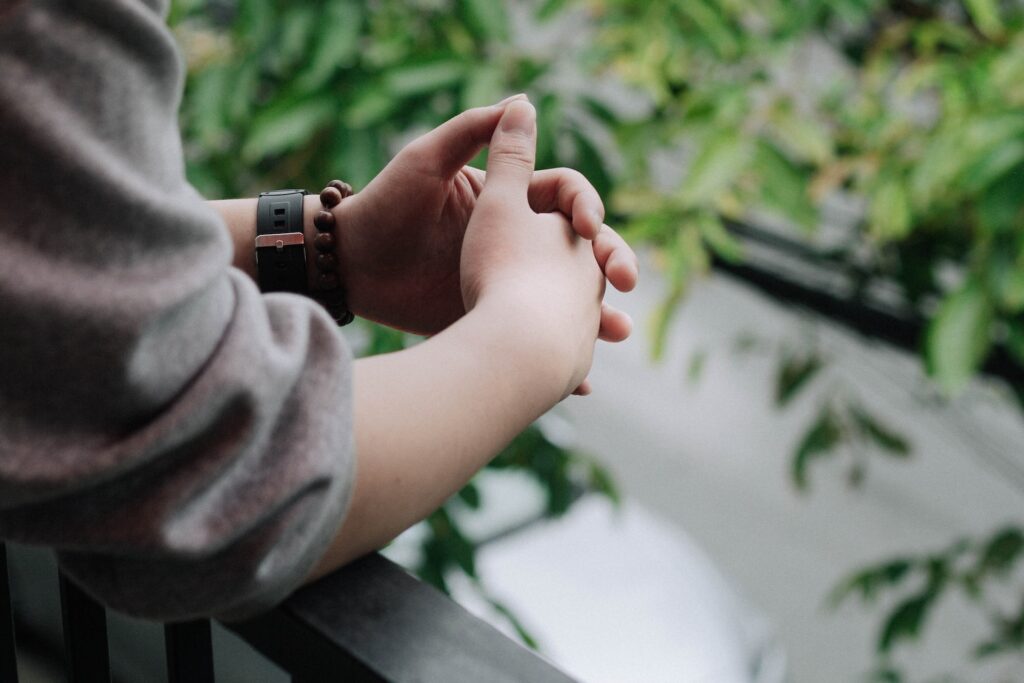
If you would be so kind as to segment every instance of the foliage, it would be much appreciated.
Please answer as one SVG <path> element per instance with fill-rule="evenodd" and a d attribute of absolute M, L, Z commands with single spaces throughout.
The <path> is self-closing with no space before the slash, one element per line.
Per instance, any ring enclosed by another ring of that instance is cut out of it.
<path fill-rule="evenodd" d="M 539 110 L 539 166 L 576 166 L 607 196 L 611 215 L 633 241 L 654 250 L 671 290 L 653 322 L 656 357 L 664 350 L 669 323 L 690 283 L 715 262 L 743 260 L 744 248 L 728 228 L 732 221 L 770 225 L 818 245 L 816 227 L 838 200 L 861 208 L 854 225 L 826 243 L 831 264 L 850 278 L 857 296 L 872 282 L 883 282 L 912 318 L 925 320 L 921 360 L 943 392 L 954 396 L 996 351 L 1024 367 L 1024 5 L 1014 0 L 541 0 L 498 3 L 488 0 L 309 0 L 177 0 L 172 17 L 189 58 L 189 80 L 183 110 L 190 178 L 209 196 L 245 195 L 270 186 L 314 186 L 338 174 L 360 186 L 369 180 L 404 140 L 463 109 L 526 90 Z M 862 480 L 868 451 L 905 459 L 912 445 L 871 412 L 871 404 L 830 379 L 825 360 L 813 351 L 782 353 L 775 398 L 782 409 L 815 392 L 822 407 L 794 452 L 793 478 L 801 489 L 808 484 L 810 464 L 828 457 L 847 457 L 851 482 Z M 964 573 L 962 563 L 985 567 L 986 553 L 1008 558 L 1018 526 L 986 539 L 964 539 L 945 551 L 891 561 L 857 575 L 847 593 L 868 598 L 882 592 L 909 590 L 881 628 L 879 680 L 899 680 L 888 654 L 922 632 L 934 601 L 951 588 L 1002 580 L 994 569 Z M 576 480 L 607 486 L 606 476 L 551 445 L 534 429 L 495 463 L 525 468 L 547 487 L 551 513 L 564 509 Z M 472 551 L 447 507 L 430 519 L 431 539 L 422 573 L 441 585 L 452 566 L 473 575 Z M 976 653 L 1022 652 L 1020 614 L 993 615 L 993 635 Z M 533 28 L 562 23 L 580 40 L 532 40 Z M 372 350 L 400 348 L 405 338 L 379 329 L 372 332 Z M 471 485 L 457 499 L 472 507 L 477 495 Z M 691 363 L 690 376 L 700 375 L 702 354 Z"/>

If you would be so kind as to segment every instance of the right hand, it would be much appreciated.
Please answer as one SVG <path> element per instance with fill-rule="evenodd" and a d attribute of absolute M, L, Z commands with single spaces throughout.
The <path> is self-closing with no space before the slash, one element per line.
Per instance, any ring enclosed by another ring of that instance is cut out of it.
<path fill-rule="evenodd" d="M 514 101 L 508 105 L 491 139 L 485 183 L 466 231 L 461 254 L 461 288 L 467 312 L 488 297 L 498 297 L 516 308 L 527 311 L 532 338 L 550 345 L 566 381 L 563 397 L 574 390 L 587 393 L 586 377 L 590 368 L 601 321 L 605 279 L 590 242 L 578 236 L 563 213 L 534 213 L 527 198 L 535 161 L 536 133 L 535 110 L 528 101 Z"/>

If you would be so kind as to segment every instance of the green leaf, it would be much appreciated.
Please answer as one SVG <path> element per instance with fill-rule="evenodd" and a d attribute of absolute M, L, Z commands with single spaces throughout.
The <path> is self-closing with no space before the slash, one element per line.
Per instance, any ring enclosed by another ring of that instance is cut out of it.
<path fill-rule="evenodd" d="M 407 64 L 391 70 L 385 75 L 384 86 L 391 95 L 400 98 L 406 98 L 428 94 L 451 87 L 461 82 L 467 70 L 467 65 L 459 60 L 446 59 L 422 63 Z"/>
<path fill-rule="evenodd" d="M 508 20 L 505 7 L 505 3 L 492 0 L 461 0 L 460 4 L 468 25 L 475 35 L 481 36 L 487 41 L 505 41 L 508 37 Z"/>
<path fill-rule="evenodd" d="M 918 595 L 908 599 L 897 606 L 885 621 L 877 647 L 879 653 L 888 653 L 900 641 L 916 639 L 926 618 L 936 596 L 928 590 Z"/>
<path fill-rule="evenodd" d="M 701 349 L 694 352 L 690 357 L 687 367 L 687 381 L 691 384 L 696 385 L 700 380 L 706 367 L 708 355 L 706 350 Z"/>
<path fill-rule="evenodd" d="M 821 359 L 816 355 L 802 356 L 804 357 L 792 356 L 785 357 L 780 365 L 776 381 L 775 401 L 777 406 L 781 408 L 789 404 L 794 397 L 804 388 L 823 366 Z"/>
<path fill-rule="evenodd" d="M 590 488 L 596 492 L 606 496 L 614 505 L 618 506 L 621 502 L 621 497 L 614 480 L 606 469 L 596 462 L 591 462 L 589 469 L 589 480 Z"/>
<path fill-rule="evenodd" d="M 537 9 L 535 15 L 538 20 L 545 21 L 549 20 L 556 16 L 564 10 L 568 3 L 568 0 L 544 0 Z"/>
<path fill-rule="evenodd" d="M 744 247 L 733 235 L 729 233 L 722 221 L 717 215 L 709 212 L 702 212 L 697 220 L 697 225 L 703 239 L 713 253 L 728 263 L 740 263 L 744 257 Z"/>
<path fill-rule="evenodd" d="M 966 285 L 943 302 L 927 333 L 926 352 L 929 372 L 947 393 L 953 394 L 964 387 L 987 356 L 992 343 L 991 326 L 994 314 L 992 305 L 982 287 L 973 281 L 969 281 Z"/>
<path fill-rule="evenodd" d="M 910 446 L 904 438 L 887 427 L 882 425 L 873 417 L 859 407 L 854 407 L 852 411 L 855 421 L 862 435 L 870 440 L 884 452 L 894 456 L 904 458 L 910 454 Z"/>
<path fill-rule="evenodd" d="M 833 156 L 833 142 L 828 130 L 812 118 L 798 115 L 791 106 L 783 106 L 775 108 L 771 115 L 770 121 L 778 141 L 800 161 L 813 163 L 820 166 L 828 162 Z"/>
<path fill-rule="evenodd" d="M 347 127 L 354 129 L 363 129 L 380 124 L 397 111 L 403 103 L 391 93 L 376 83 L 371 83 L 359 88 L 352 96 L 344 116 L 344 121 Z"/>
<path fill-rule="evenodd" d="M 713 200 L 722 192 L 730 187 L 749 164 L 752 158 L 751 147 L 745 136 L 733 131 L 719 135 L 708 142 L 697 156 L 692 165 L 683 184 L 682 195 L 684 201 L 692 205 L 705 204 Z"/>
<path fill-rule="evenodd" d="M 329 96 L 320 96 L 298 102 L 284 101 L 262 112 L 256 119 L 242 149 L 242 157 L 251 162 L 281 153 L 309 143 L 314 133 L 332 119 L 335 114 L 335 104 Z"/>
<path fill-rule="evenodd" d="M 871 683 L 901 683 L 905 680 L 902 672 L 894 668 L 887 666 L 883 667 L 873 671 L 867 680 Z"/>
<path fill-rule="evenodd" d="M 481 500 L 479 489 L 472 483 L 467 484 L 458 491 L 458 497 L 470 508 L 475 510 L 480 508 Z"/>
<path fill-rule="evenodd" d="M 976 570 L 977 576 L 983 576 L 987 574 L 1006 575 L 1014 565 L 1024 550 L 1024 533 L 1018 528 L 1009 528 L 1001 531 L 991 538 L 982 551 Z"/>
<path fill-rule="evenodd" d="M 885 242 L 899 240 L 907 236 L 912 224 L 910 200 L 905 186 L 902 181 L 895 178 L 883 179 L 872 197 L 870 212 L 870 227 L 872 236 L 880 241 Z"/>
<path fill-rule="evenodd" d="M 767 208 L 778 212 L 782 215 L 808 231 L 818 226 L 818 212 L 812 203 L 809 191 L 809 175 L 773 145 L 761 142 L 757 148 L 756 163 L 761 189 L 761 200 Z"/>
<path fill-rule="evenodd" d="M 981 32 L 990 38 L 995 38 L 1001 35 L 1005 29 L 1000 16 L 997 0 L 964 0 L 965 5 L 975 24 Z"/>
<path fill-rule="evenodd" d="M 1012 356 L 1020 365 L 1024 366 L 1024 322 L 1017 324 L 1010 324 L 1008 332 L 1008 338 L 1006 344 L 1007 348 Z"/>
<path fill-rule="evenodd" d="M 482 64 L 471 69 L 462 92 L 461 105 L 463 109 L 490 105 L 499 101 L 505 92 L 505 85 L 502 70 L 493 64 Z"/>
<path fill-rule="evenodd" d="M 805 434 L 798 446 L 793 458 L 793 480 L 799 490 L 806 490 L 808 483 L 808 468 L 812 460 L 826 456 L 840 444 L 843 436 L 841 422 L 827 405 L 821 412 L 814 423 Z"/>
<path fill-rule="evenodd" d="M 910 560 L 904 559 L 895 559 L 877 567 L 873 567 L 859 572 L 842 581 L 831 593 L 829 599 L 830 604 L 834 609 L 853 595 L 859 595 L 860 599 L 865 603 L 873 601 L 882 589 L 895 587 L 908 577 L 914 566 Z"/>
<path fill-rule="evenodd" d="M 537 640 L 510 608 L 503 603 L 488 595 L 484 595 L 485 599 L 490 605 L 494 609 L 503 616 L 507 620 L 523 643 L 528 647 L 535 650 L 539 650 L 539 644 Z"/>
<path fill-rule="evenodd" d="M 299 88 L 308 92 L 322 87 L 332 75 L 340 68 L 352 65 L 358 53 L 359 39 L 363 21 L 363 15 L 361 3 L 342 1 L 329 2 L 320 16 L 316 44 L 307 66 L 298 77 Z"/>
<path fill-rule="evenodd" d="M 977 209 L 978 219 L 981 227 L 990 233 L 1010 232 L 1024 225 L 1024 202 L 1021 190 L 1024 185 L 1024 164 L 1020 164 L 982 191 Z"/>

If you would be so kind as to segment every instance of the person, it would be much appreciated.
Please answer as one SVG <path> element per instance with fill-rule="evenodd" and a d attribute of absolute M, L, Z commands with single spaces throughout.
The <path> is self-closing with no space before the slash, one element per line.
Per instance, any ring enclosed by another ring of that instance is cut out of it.
<path fill-rule="evenodd" d="M 534 171 L 535 111 L 523 96 L 465 112 L 407 146 L 366 188 L 331 208 L 338 236 L 335 254 L 351 310 L 359 316 L 430 337 L 405 351 L 354 361 L 335 322 L 315 300 L 290 293 L 260 293 L 253 268 L 256 199 L 206 203 L 185 180 L 177 110 L 182 83 L 182 62 L 164 21 L 168 0 L 0 0 L 0 491 L 0 539 L 52 547 L 65 574 L 110 608 L 159 621 L 208 616 L 235 620 L 269 608 L 300 586 L 383 544 L 441 504 L 524 427 L 573 391 L 585 395 L 596 338 L 619 341 L 631 332 L 627 315 L 601 303 L 606 279 L 624 291 L 637 282 L 637 257 L 603 221 L 601 198 L 580 174 L 565 169 Z M 485 144 L 490 146 L 486 173 L 464 166 Z M 318 197 L 308 196 L 304 231 L 312 238 Z"/>

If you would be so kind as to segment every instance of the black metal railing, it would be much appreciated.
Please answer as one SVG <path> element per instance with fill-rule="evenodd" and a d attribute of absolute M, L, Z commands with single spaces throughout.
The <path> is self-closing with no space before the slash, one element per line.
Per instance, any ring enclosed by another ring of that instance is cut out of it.
<path fill-rule="evenodd" d="M 558 669 L 380 555 L 370 555 L 303 589 L 274 610 L 248 622 L 223 624 L 300 683 L 371 681 L 456 683 L 462 681 L 565 683 L 573 680 Z M 68 681 L 72 683 L 100 683 L 111 680 L 111 653 L 108 645 L 105 609 L 62 575 L 60 589 L 64 638 L 63 651 Z M 214 681 L 214 653 L 210 621 L 200 621 L 164 626 L 169 683 L 204 683 Z M 0 542 L 0 682 L 17 683 L 15 620 L 4 545 Z"/>

